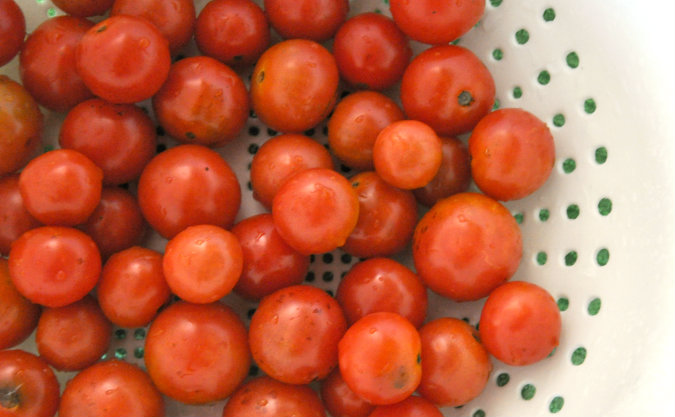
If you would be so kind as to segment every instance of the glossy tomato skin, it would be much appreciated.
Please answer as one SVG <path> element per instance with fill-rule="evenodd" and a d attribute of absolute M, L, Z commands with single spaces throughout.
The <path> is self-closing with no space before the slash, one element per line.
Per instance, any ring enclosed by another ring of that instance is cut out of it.
<path fill-rule="evenodd" d="M 266 13 L 272 27 L 285 39 L 296 38 L 308 39 L 319 42 L 325 41 L 332 37 L 346 18 L 349 11 L 349 0 L 265 0 L 264 5 Z"/>
<path fill-rule="evenodd" d="M 223 145 L 233 140 L 243 128 L 249 116 L 249 100 L 247 90 L 242 80 L 231 68 L 215 59 L 205 56 L 197 56 L 183 59 L 173 64 L 165 83 L 152 99 L 153 108 L 158 121 L 168 134 L 183 143 L 192 143 L 215 147 Z"/>
<path fill-rule="evenodd" d="M 247 330 L 242 321 L 231 308 L 218 302 L 210 304 L 193 304 L 181 301 L 173 304 L 160 312 L 151 325 L 147 335 L 145 349 L 145 362 L 148 372 L 156 386 L 163 394 L 187 404 L 201 404 L 222 400 L 230 396 L 248 374 L 251 361 L 247 338 Z"/>
<path fill-rule="evenodd" d="M 416 227 L 413 239 L 413 258 L 417 272 L 428 287 L 435 292 L 456 301 L 468 301 L 477 300 L 486 296 L 495 288 L 511 277 L 517 269 L 522 256 L 522 236 L 518 225 L 509 211 L 497 201 L 478 193 L 459 193 L 438 202 L 424 215 Z"/>
<path fill-rule="evenodd" d="M 559 343 L 562 326 L 560 312 L 555 301 L 548 291 L 538 285 L 522 281 L 512 281 L 499 286 L 489 295 L 481 312 L 481 317 L 479 325 L 481 339 L 487 351 L 497 359 L 509 365 L 522 366 L 533 364 L 546 358 Z"/>
<path fill-rule="evenodd" d="M 108 11 L 115 0 L 53 0 L 53 4 L 68 14 L 79 17 L 89 17 L 101 15 Z"/>
<path fill-rule="evenodd" d="M 398 403 L 390 405 L 384 405 L 376 407 L 368 417 L 388 417 L 392 416 L 401 417 L 444 417 L 441 412 L 433 403 L 422 397 L 413 395 Z"/>
<path fill-rule="evenodd" d="M 1 350 L 0 355 L 0 392 L 0 415 L 16 417 L 54 417 L 59 404 L 59 384 L 54 373 L 46 362 L 37 356 L 22 350 Z"/>
<path fill-rule="evenodd" d="M 469 188 L 472 179 L 471 174 L 471 160 L 467 146 L 460 139 L 453 137 L 441 137 L 442 147 L 442 160 L 441 165 L 436 175 L 426 186 L 413 190 L 413 194 L 419 203 L 429 207 L 433 206 L 440 199 L 462 192 L 466 192 Z"/>
<path fill-rule="evenodd" d="M 0 350 L 10 348 L 17 345 L 26 339 L 33 331 L 36 327 L 41 313 L 41 308 L 28 300 L 17 291 L 10 277 L 8 263 L 6 259 L 0 258 Z"/>
<path fill-rule="evenodd" d="M 21 9 L 14 0 L 0 0 L 0 38 L 4 39 L 0 47 L 0 67 L 11 61 L 20 51 L 24 43 L 24 39 L 26 34 L 26 24 L 25 17 Z"/>
<path fill-rule="evenodd" d="M 338 358 L 337 345 L 347 326 L 343 312 L 336 300 L 319 288 L 307 285 L 295 285 L 278 290 L 262 299 L 251 320 L 249 331 L 249 342 L 254 360 L 263 372 L 280 381 L 292 384 L 307 384 L 312 381 L 323 379 L 336 367 Z"/>
<path fill-rule="evenodd" d="M 490 113 L 477 124 L 469 139 L 469 150 L 471 157 L 471 172 L 476 185 L 486 194 L 496 199 L 504 201 L 520 199 L 532 194 L 544 184 L 551 174 L 555 161 L 555 146 L 554 139 L 547 125 L 533 114 L 523 109 L 505 108 Z"/>
<path fill-rule="evenodd" d="M 327 378 L 321 381 L 320 392 L 322 401 L 327 411 L 334 417 L 368 417 L 370 413 L 376 407 L 354 393 L 345 382 L 340 373 L 339 368 L 335 368 Z"/>
<path fill-rule="evenodd" d="M 3 203 L 0 207 L 0 255 L 8 255 L 13 241 L 17 239 L 25 232 L 41 225 L 25 208 L 20 192 L 19 185 L 19 174 L 12 174 L 0 178 L 0 199 Z"/>
<path fill-rule="evenodd" d="M 81 102 L 93 96 L 80 77 L 75 66 L 75 50 L 82 37 L 94 24 L 86 19 L 65 15 L 46 20 L 35 29 L 28 37 L 20 54 L 20 74 L 23 85 L 28 90 L 38 103 L 56 112 L 64 112 Z"/>
<path fill-rule="evenodd" d="M 145 218 L 158 233 L 166 238 L 170 238 L 190 225 L 211 224 L 227 228 L 233 224 L 241 203 L 241 190 L 237 177 L 228 164 L 217 152 L 200 145 L 180 145 L 167 150 L 155 156 L 146 166 L 140 177 L 138 185 L 138 201 Z"/>

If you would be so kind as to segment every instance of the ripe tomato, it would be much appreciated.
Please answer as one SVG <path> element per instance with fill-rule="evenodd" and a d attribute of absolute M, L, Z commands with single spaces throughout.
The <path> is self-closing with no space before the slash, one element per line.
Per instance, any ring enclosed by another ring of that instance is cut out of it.
<path fill-rule="evenodd" d="M 148 222 L 158 233 L 167 238 L 171 238 L 190 225 L 213 224 L 227 229 L 233 224 L 241 203 L 241 189 L 236 175 L 220 154 L 206 147 L 198 145 L 180 145 L 167 150 L 155 156 L 146 166 L 141 175 L 138 184 L 138 201 L 144 216 Z"/>
<path fill-rule="evenodd" d="M 154 386 L 146 373 L 136 365 L 117 360 L 111 360 L 98 363 L 87 368 L 76 375 L 65 387 L 59 407 L 59 417 L 111 417 L 118 416 L 122 409 L 126 417 L 160 417 L 164 416 L 165 407 L 163 398 Z"/>
<path fill-rule="evenodd" d="M 33 354 L 20 350 L 2 350 L 0 354 L 0 415 L 16 417 L 54 417 L 59 404 L 59 384 L 54 373 L 46 362 Z"/>
<path fill-rule="evenodd" d="M 535 284 L 521 281 L 512 281 L 504 284 L 495 289 L 488 297 L 482 310 L 479 326 L 481 339 L 488 352 L 499 360 L 509 365 L 520 366 L 529 365 L 544 359 L 558 346 L 561 332 L 561 317 L 557 304 L 551 295 L 543 288 Z"/>
<path fill-rule="evenodd" d="M 367 417 L 390 417 L 394 416 L 399 417 L 443 417 L 442 413 L 434 404 L 422 397 L 413 395 L 396 404 L 388 405 L 382 405 L 375 408 Z"/>
<path fill-rule="evenodd" d="M 25 17 L 21 9 L 14 0 L 0 0 L 0 38 L 4 40 L 0 44 L 0 67 L 11 61 L 19 52 L 23 46 L 26 33 L 26 24 Z"/>
<path fill-rule="evenodd" d="M 168 76 L 171 60 L 168 41 L 154 25 L 143 18 L 125 15 L 120 15 L 107 18 L 89 29 L 82 38 L 76 50 L 76 67 L 85 84 L 94 94 L 107 101 L 115 103 L 134 103 L 150 98 L 158 91 Z"/>
<path fill-rule="evenodd" d="M 25 208 L 20 192 L 19 185 L 19 174 L 12 174 L 0 178 L 0 199 L 3 203 L 0 207 L 0 255 L 8 255 L 13 241 L 17 239 L 25 232 L 41 225 Z"/>
<path fill-rule="evenodd" d="M 407 37 L 396 25 L 392 19 L 381 14 L 372 12 L 360 14 L 349 19 L 341 26 L 335 36 L 333 47 L 333 51 L 340 74 L 344 80 L 355 87 L 376 90 L 386 89 L 399 82 L 413 54 Z"/>
<path fill-rule="evenodd" d="M 339 343 L 339 367 L 344 380 L 353 392 L 372 404 L 381 405 L 393 404 L 404 400 L 416 390 L 421 380 L 421 343 L 418 331 L 410 322 L 399 314 L 388 312 L 377 312 L 366 315 L 350 326 Z"/>
<path fill-rule="evenodd" d="M 17 291 L 12 282 L 10 277 L 8 263 L 6 259 L 0 258 L 0 350 L 9 348 L 17 345 L 26 339 L 33 331 L 37 325 L 41 310 L 39 306 L 29 301 Z"/>
<path fill-rule="evenodd" d="M 419 203 L 429 207 L 433 206 L 437 201 L 441 199 L 457 193 L 467 191 L 471 183 L 471 161 L 467 147 L 463 142 L 456 138 L 452 137 L 441 137 L 442 147 L 442 160 L 441 165 L 435 177 L 424 187 L 413 190 L 413 194 Z"/>
<path fill-rule="evenodd" d="M 247 90 L 241 78 L 228 66 L 212 58 L 204 56 L 184 58 L 172 65 L 168 78 L 152 100 L 153 108 L 158 121 L 168 134 L 183 143 L 192 143 L 215 147 L 223 145 L 235 139 L 249 118 L 249 100 Z"/>
<path fill-rule="evenodd" d="M 321 381 L 320 392 L 322 401 L 327 411 L 334 417 L 368 417 L 370 413 L 376 407 L 354 393 L 345 382 L 340 373 L 338 367 L 331 372 L 327 378 Z"/>
<path fill-rule="evenodd" d="M 555 162 L 555 145 L 553 137 L 547 125 L 533 114 L 519 108 L 506 108 L 494 111 L 483 118 L 476 126 L 469 139 L 469 150 L 471 157 L 471 172 L 476 185 L 486 194 L 496 199 L 504 201 L 520 199 L 529 195 L 541 187 L 549 177 Z"/>
<path fill-rule="evenodd" d="M 301 133 L 315 126 L 329 115 L 336 102 L 339 79 L 339 73 L 333 56 L 325 47 L 313 41 L 302 39 L 290 39 L 276 44 L 265 51 L 257 62 L 252 75 L 250 91 L 253 109 L 262 122 L 274 129 L 286 133 Z"/>
<path fill-rule="evenodd" d="M 8 260 L 11 279 L 19 292 L 34 303 L 50 307 L 65 306 L 81 299 L 95 287 L 101 273 L 101 258 L 97 247 L 93 240 L 84 233 L 74 228 L 55 226 L 43 226 L 28 231 L 15 241 L 10 252 Z"/>
<path fill-rule="evenodd" d="M 289 384 L 307 384 L 315 380 L 323 379 L 336 367 L 338 358 L 337 345 L 347 326 L 343 312 L 336 300 L 319 288 L 307 285 L 295 285 L 278 290 L 263 298 L 252 317 L 249 329 L 249 342 L 253 359 L 263 372 L 275 379 Z"/>
<path fill-rule="evenodd" d="M 407 68 L 402 78 L 400 95 L 404 110 L 408 117 L 427 123 L 440 135 L 455 136 L 470 131 L 482 117 L 492 110 L 495 98 L 495 84 L 491 74 L 487 68 L 474 53 L 464 47 L 453 45 L 446 45 L 428 48 L 415 57 Z"/>
<path fill-rule="evenodd" d="M 264 5 L 266 13 L 272 27 L 285 39 L 296 38 L 302 38 L 322 42 L 331 38 L 345 20 L 349 11 L 349 0 L 265 0 Z"/>
<path fill-rule="evenodd" d="M 297 251 L 306 255 L 328 252 L 342 246 L 357 224 L 359 211 L 359 199 L 350 182 L 336 171 L 323 168 L 311 168 L 298 173 L 285 182 L 274 197 L 272 209 L 273 220 L 278 231 L 284 240 Z"/>
<path fill-rule="evenodd" d="M 53 0 L 53 4 L 68 14 L 79 17 L 89 17 L 102 15 L 108 11 L 115 0 Z"/>
<path fill-rule="evenodd" d="M 251 361 L 247 338 L 247 330 L 243 323 L 232 309 L 221 303 L 203 304 L 193 304 L 185 302 L 178 302 L 161 311 L 151 324 L 146 338 L 145 351 L 145 362 L 148 372 L 157 388 L 164 394 L 183 403 L 192 404 L 208 403 L 222 400 L 230 396 L 248 374 Z"/>
<path fill-rule="evenodd" d="M 459 193 L 438 202 L 419 221 L 413 237 L 413 257 L 415 266 L 419 275 L 427 286 L 436 293 L 457 301 L 470 301 L 485 297 L 496 287 L 511 277 L 517 269 L 522 256 L 522 237 L 518 224 L 508 210 L 497 201 L 478 193 Z"/>

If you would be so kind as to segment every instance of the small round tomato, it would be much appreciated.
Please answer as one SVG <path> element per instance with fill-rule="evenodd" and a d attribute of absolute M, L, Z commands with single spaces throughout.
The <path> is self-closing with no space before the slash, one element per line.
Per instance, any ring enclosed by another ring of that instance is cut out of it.
<path fill-rule="evenodd" d="M 326 41 L 332 37 L 345 20 L 349 11 L 349 0 L 265 0 L 264 5 L 266 13 L 272 27 L 285 39 L 296 38 L 308 39 L 319 42 Z"/>
<path fill-rule="evenodd" d="M 102 15 L 110 9 L 114 1 L 115 0 L 53 0 L 53 4 L 68 14 L 79 17 L 89 17 Z"/>
<path fill-rule="evenodd" d="M 24 39 L 26 35 L 26 24 L 25 17 L 21 9 L 14 0 L 0 0 L 0 38 L 4 40 L 0 44 L 0 67 L 8 63 L 18 54 L 24 44 Z"/>
<path fill-rule="evenodd" d="M 25 232 L 13 245 L 8 258 L 11 279 L 19 292 L 34 303 L 50 307 L 65 306 L 81 299 L 95 287 L 101 273 L 101 258 L 97 247 L 93 240 L 84 233 L 74 228 L 54 226 L 43 226 Z"/>
<path fill-rule="evenodd" d="M 301 133 L 315 126 L 328 116 L 336 103 L 339 74 L 333 55 L 324 47 L 313 41 L 302 39 L 291 39 L 276 44 L 265 51 L 257 62 L 252 75 L 250 91 L 253 109 L 262 122 L 274 129 L 286 133 Z"/>
<path fill-rule="evenodd" d="M 377 312 L 366 315 L 350 326 L 339 343 L 339 368 L 343 378 L 352 391 L 370 403 L 377 405 L 384 405 L 397 403 L 410 396 L 417 388 L 421 379 L 421 343 L 418 331 L 410 322 L 399 314 L 388 312 Z"/>
<path fill-rule="evenodd" d="M 333 47 L 333 51 L 340 74 L 348 83 L 359 88 L 378 90 L 386 89 L 399 82 L 413 54 L 407 37 L 396 25 L 392 19 L 379 13 L 372 12 L 360 14 L 349 19 L 341 26 L 335 36 Z"/>
<path fill-rule="evenodd" d="M 3 203 L 0 207 L 0 255 L 8 255 L 13 241 L 17 239 L 25 232 L 41 225 L 25 208 L 20 192 L 19 185 L 19 174 L 14 174 L 0 177 L 0 199 Z"/>
<path fill-rule="evenodd" d="M 490 72 L 475 54 L 464 47 L 453 45 L 445 45 L 433 47 L 423 51 L 412 60 L 402 77 L 400 96 L 404 111 L 409 118 L 425 122 L 435 130 L 438 135 L 455 136 L 470 131 L 482 117 L 492 110 L 495 99 L 495 84 Z"/>
<path fill-rule="evenodd" d="M 28 90 L 38 103 L 54 111 L 64 112 L 81 102 L 93 96 L 77 72 L 75 65 L 75 50 L 82 37 L 94 24 L 86 19 L 66 15 L 52 18 L 44 21 L 29 35 L 20 54 L 20 74 L 23 85 Z"/>
<path fill-rule="evenodd" d="M 138 184 L 138 201 L 144 216 L 148 222 L 158 233 L 167 238 L 171 238 L 190 225 L 212 224 L 228 229 L 233 223 L 241 205 L 241 188 L 234 172 L 220 154 L 206 147 L 198 145 L 181 145 L 169 149 L 155 156 L 147 165 L 141 175 Z"/>
<path fill-rule="evenodd" d="M 99 304 L 103 312 L 110 321 L 118 326 L 129 328 L 147 326 L 156 315 L 159 309 L 169 301 L 171 293 L 165 279 L 162 267 L 162 254 L 150 249 L 135 246 L 116 253 L 109 258 L 103 267 L 101 275 L 97 288 L 97 296 Z"/>
<path fill-rule="evenodd" d="M 74 226 L 85 222 L 97 207 L 101 198 L 103 174 L 101 169 L 90 159 L 80 152 L 67 149 L 57 149 L 43 154 L 30 161 L 22 171 L 19 178 L 19 185 L 24 204 L 29 213 L 39 221 L 47 225 Z"/>
<path fill-rule="evenodd" d="M 180 301 L 161 311 L 153 321 L 147 334 L 145 348 L 145 364 L 154 383 L 163 394 L 187 404 L 197 404 L 213 402 L 225 399 L 232 394 L 248 374 L 251 362 L 245 325 L 232 309 L 221 303 L 203 304 L 193 304 Z"/>
<path fill-rule="evenodd" d="M 337 346 L 347 327 L 344 315 L 340 306 L 335 299 L 319 288 L 307 285 L 295 285 L 278 290 L 263 298 L 252 317 L 249 329 L 249 342 L 253 359 L 263 372 L 277 380 L 292 384 L 307 384 L 312 381 L 323 379 L 336 367 L 338 358 Z"/>
<path fill-rule="evenodd" d="M 395 101 L 381 93 L 370 91 L 360 91 L 348 95 L 338 102 L 328 122 L 328 143 L 333 154 L 344 163 L 353 168 L 363 170 L 373 170 L 372 149 L 379 132 L 392 123 L 404 119 L 403 112 Z"/>
<path fill-rule="evenodd" d="M 436 175 L 426 186 L 413 190 L 413 194 L 418 202 L 428 207 L 432 206 L 439 200 L 454 194 L 467 191 L 471 183 L 471 161 L 467 147 L 463 142 L 456 138 L 452 137 L 441 137 L 442 147 L 442 160 L 441 165 Z"/>
<path fill-rule="evenodd" d="M 153 108 L 158 121 L 168 134 L 183 143 L 192 143 L 215 147 L 224 145 L 236 138 L 245 125 L 249 115 L 249 102 L 248 93 L 243 81 L 231 68 L 215 59 L 205 56 L 197 56 L 183 59 L 173 64 L 166 82 L 152 99 Z"/>
<path fill-rule="evenodd" d="M 76 68 L 86 86 L 97 96 L 107 101 L 115 103 L 134 103 L 150 98 L 157 92 L 167 78 L 171 63 L 169 44 L 157 27 L 144 18 L 125 15 L 117 15 L 105 19 L 88 30 L 82 38 L 76 50 Z"/>
<path fill-rule="evenodd" d="M 165 415 L 165 409 L 164 400 L 152 383 L 146 372 L 137 366 L 123 361 L 115 360 L 110 360 L 97 363 L 80 372 L 66 384 L 59 407 L 59 417 L 111 417 L 118 416 L 122 409 L 126 417 L 161 417 Z"/>
<path fill-rule="evenodd" d="M 481 339 L 487 351 L 497 359 L 509 365 L 522 366 L 533 364 L 544 359 L 558 346 L 562 327 L 560 312 L 556 302 L 548 291 L 538 285 L 521 281 L 513 281 L 504 284 L 495 289 L 488 297 L 482 310 L 479 326 Z"/>
<path fill-rule="evenodd" d="M 390 417 L 394 416 L 399 417 L 443 417 L 443 413 L 432 403 L 423 397 L 413 395 L 396 404 L 388 405 L 382 405 L 375 408 L 367 417 Z"/>
<path fill-rule="evenodd" d="M 195 29 L 195 40 L 198 48 L 203 54 L 214 58 L 228 65 L 239 66 L 254 64 L 270 43 L 270 28 L 265 14 L 258 4 L 250 0 L 211 0 L 201 11 L 197 19 Z"/>
<path fill-rule="evenodd" d="M 20 350 L 1 350 L 0 355 L 0 415 L 16 417 L 54 417 L 59 404 L 59 383 L 54 373 L 46 362 L 33 354 Z"/>
<path fill-rule="evenodd" d="M 359 199 L 350 182 L 336 171 L 323 168 L 315 168 L 305 170 L 294 175 L 283 184 L 273 199 L 272 213 L 275 225 L 282 238 L 292 247 L 299 252 L 306 255 L 328 252 L 342 246 L 357 224 L 359 212 Z"/>
<path fill-rule="evenodd" d="M 56 369 L 63 371 L 74 371 L 83 369 L 97 362 L 110 346 L 112 326 L 101 310 L 96 300 L 88 295 L 82 299 L 66 306 L 44 309 L 41 314 L 36 333 L 36 345 L 40 356 Z"/>
<path fill-rule="evenodd" d="M 306 136 L 298 134 L 283 134 L 271 138 L 263 143 L 254 156 L 251 163 L 250 178 L 253 191 L 253 197 L 267 208 L 271 209 L 274 197 L 283 183 L 294 174 L 310 168 L 321 168 L 332 169 L 334 165 L 330 152 L 323 146 L 316 141 Z"/>
<path fill-rule="evenodd" d="M 368 417 L 370 413 L 376 407 L 354 393 L 345 382 L 340 373 L 339 368 L 335 368 L 327 378 L 321 381 L 320 392 L 322 401 L 327 411 L 334 417 Z"/>
<path fill-rule="evenodd" d="M 476 125 L 469 139 L 469 150 L 471 157 L 471 174 L 476 184 L 485 194 L 502 201 L 521 199 L 531 194 L 542 186 L 551 174 L 555 161 L 555 146 L 554 139 L 547 125 L 533 114 L 524 110 L 515 108 L 506 108 L 494 111 L 487 115 Z"/>
<path fill-rule="evenodd" d="M 478 339 L 478 331 L 463 320 L 445 317 L 437 319 L 425 324 L 420 330 L 420 335 L 422 343 L 422 378 L 418 391 L 426 399 L 440 406 L 459 406 L 467 403 L 478 396 L 484 389 L 487 384 L 492 367 L 488 353 Z"/>
<path fill-rule="evenodd" d="M 519 226 L 507 208 L 495 200 L 478 193 L 459 193 L 438 202 L 419 221 L 413 236 L 413 258 L 417 272 L 427 286 L 436 293 L 456 301 L 468 301 L 477 300 L 486 296 L 495 288 L 511 277 L 517 269 L 522 256 L 522 238 Z"/>
<path fill-rule="evenodd" d="M 0 258 L 0 350 L 9 348 L 17 345 L 26 339 L 33 331 L 36 327 L 40 316 L 41 310 L 39 306 L 29 301 L 17 291 L 12 282 L 10 277 L 8 263 L 6 259 Z"/>

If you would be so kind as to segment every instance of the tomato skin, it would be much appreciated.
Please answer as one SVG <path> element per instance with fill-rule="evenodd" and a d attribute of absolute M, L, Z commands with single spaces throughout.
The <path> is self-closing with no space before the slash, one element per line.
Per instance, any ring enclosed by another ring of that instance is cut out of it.
<path fill-rule="evenodd" d="M 454 194 L 467 191 L 471 183 L 471 160 L 467 146 L 460 140 L 454 137 L 441 137 L 442 147 L 442 160 L 441 165 L 435 177 L 424 187 L 413 190 L 413 194 L 418 202 L 428 207 L 432 206 L 439 200 Z"/>
<path fill-rule="evenodd" d="M 345 20 L 349 11 L 349 0 L 265 0 L 264 5 L 266 13 L 271 25 L 284 39 L 297 38 L 309 39 L 318 42 L 322 42 L 331 38 Z"/>
<path fill-rule="evenodd" d="M 369 403 L 355 394 L 347 385 L 341 375 L 338 367 L 331 372 L 327 378 L 321 381 L 320 392 L 322 401 L 327 411 L 334 417 L 367 417 L 376 406 Z"/>
<path fill-rule="evenodd" d="M 432 403 L 423 397 L 413 395 L 396 404 L 378 406 L 366 417 L 388 417 L 392 416 L 401 417 L 443 417 L 443 415 L 439 409 Z"/>
<path fill-rule="evenodd" d="M 33 331 L 36 327 L 41 313 L 41 308 L 28 300 L 17 291 L 10 277 L 8 263 L 6 259 L 0 258 L 0 350 L 10 348 L 17 345 L 26 339 Z"/>
<path fill-rule="evenodd" d="M 26 24 L 25 17 L 21 9 L 14 0 L 0 0 L 0 38 L 4 40 L 0 45 L 0 67 L 11 61 L 20 51 L 24 43 L 24 39 L 26 35 Z"/>
<path fill-rule="evenodd" d="M 17 239 L 25 232 L 41 225 L 25 208 L 20 192 L 19 185 L 19 174 L 12 174 L 0 178 L 0 199 L 3 203 L 0 207 L 0 255 L 8 255 L 13 241 Z"/>
<path fill-rule="evenodd" d="M 522 366 L 533 364 L 544 359 L 558 346 L 562 327 L 560 312 L 555 301 L 548 291 L 538 285 L 521 281 L 512 281 L 499 286 L 489 295 L 481 312 L 481 317 L 479 325 L 481 339 L 487 351 L 497 359 L 509 365 Z"/>
<path fill-rule="evenodd" d="M 110 9 L 114 1 L 115 0 L 53 0 L 54 5 L 68 14 L 79 17 L 89 17 L 102 15 Z"/>
<path fill-rule="evenodd" d="M 54 373 L 45 361 L 31 353 L 20 350 L 1 350 L 0 355 L 0 392 L 0 397 L 4 400 L 0 404 L 0 415 L 16 417 L 54 417 L 59 404 L 59 384 Z"/>

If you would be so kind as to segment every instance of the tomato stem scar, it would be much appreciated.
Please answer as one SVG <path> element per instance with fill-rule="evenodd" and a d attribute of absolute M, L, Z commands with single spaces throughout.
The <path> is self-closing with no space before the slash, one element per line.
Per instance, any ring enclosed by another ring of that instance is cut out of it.
<path fill-rule="evenodd" d="M 20 402 L 19 386 L 14 388 L 0 388 L 0 408 L 10 410 L 19 406 Z"/>
<path fill-rule="evenodd" d="M 459 94 L 458 99 L 458 103 L 459 105 L 464 107 L 468 106 L 475 101 L 471 93 L 465 90 L 464 90 Z"/>

